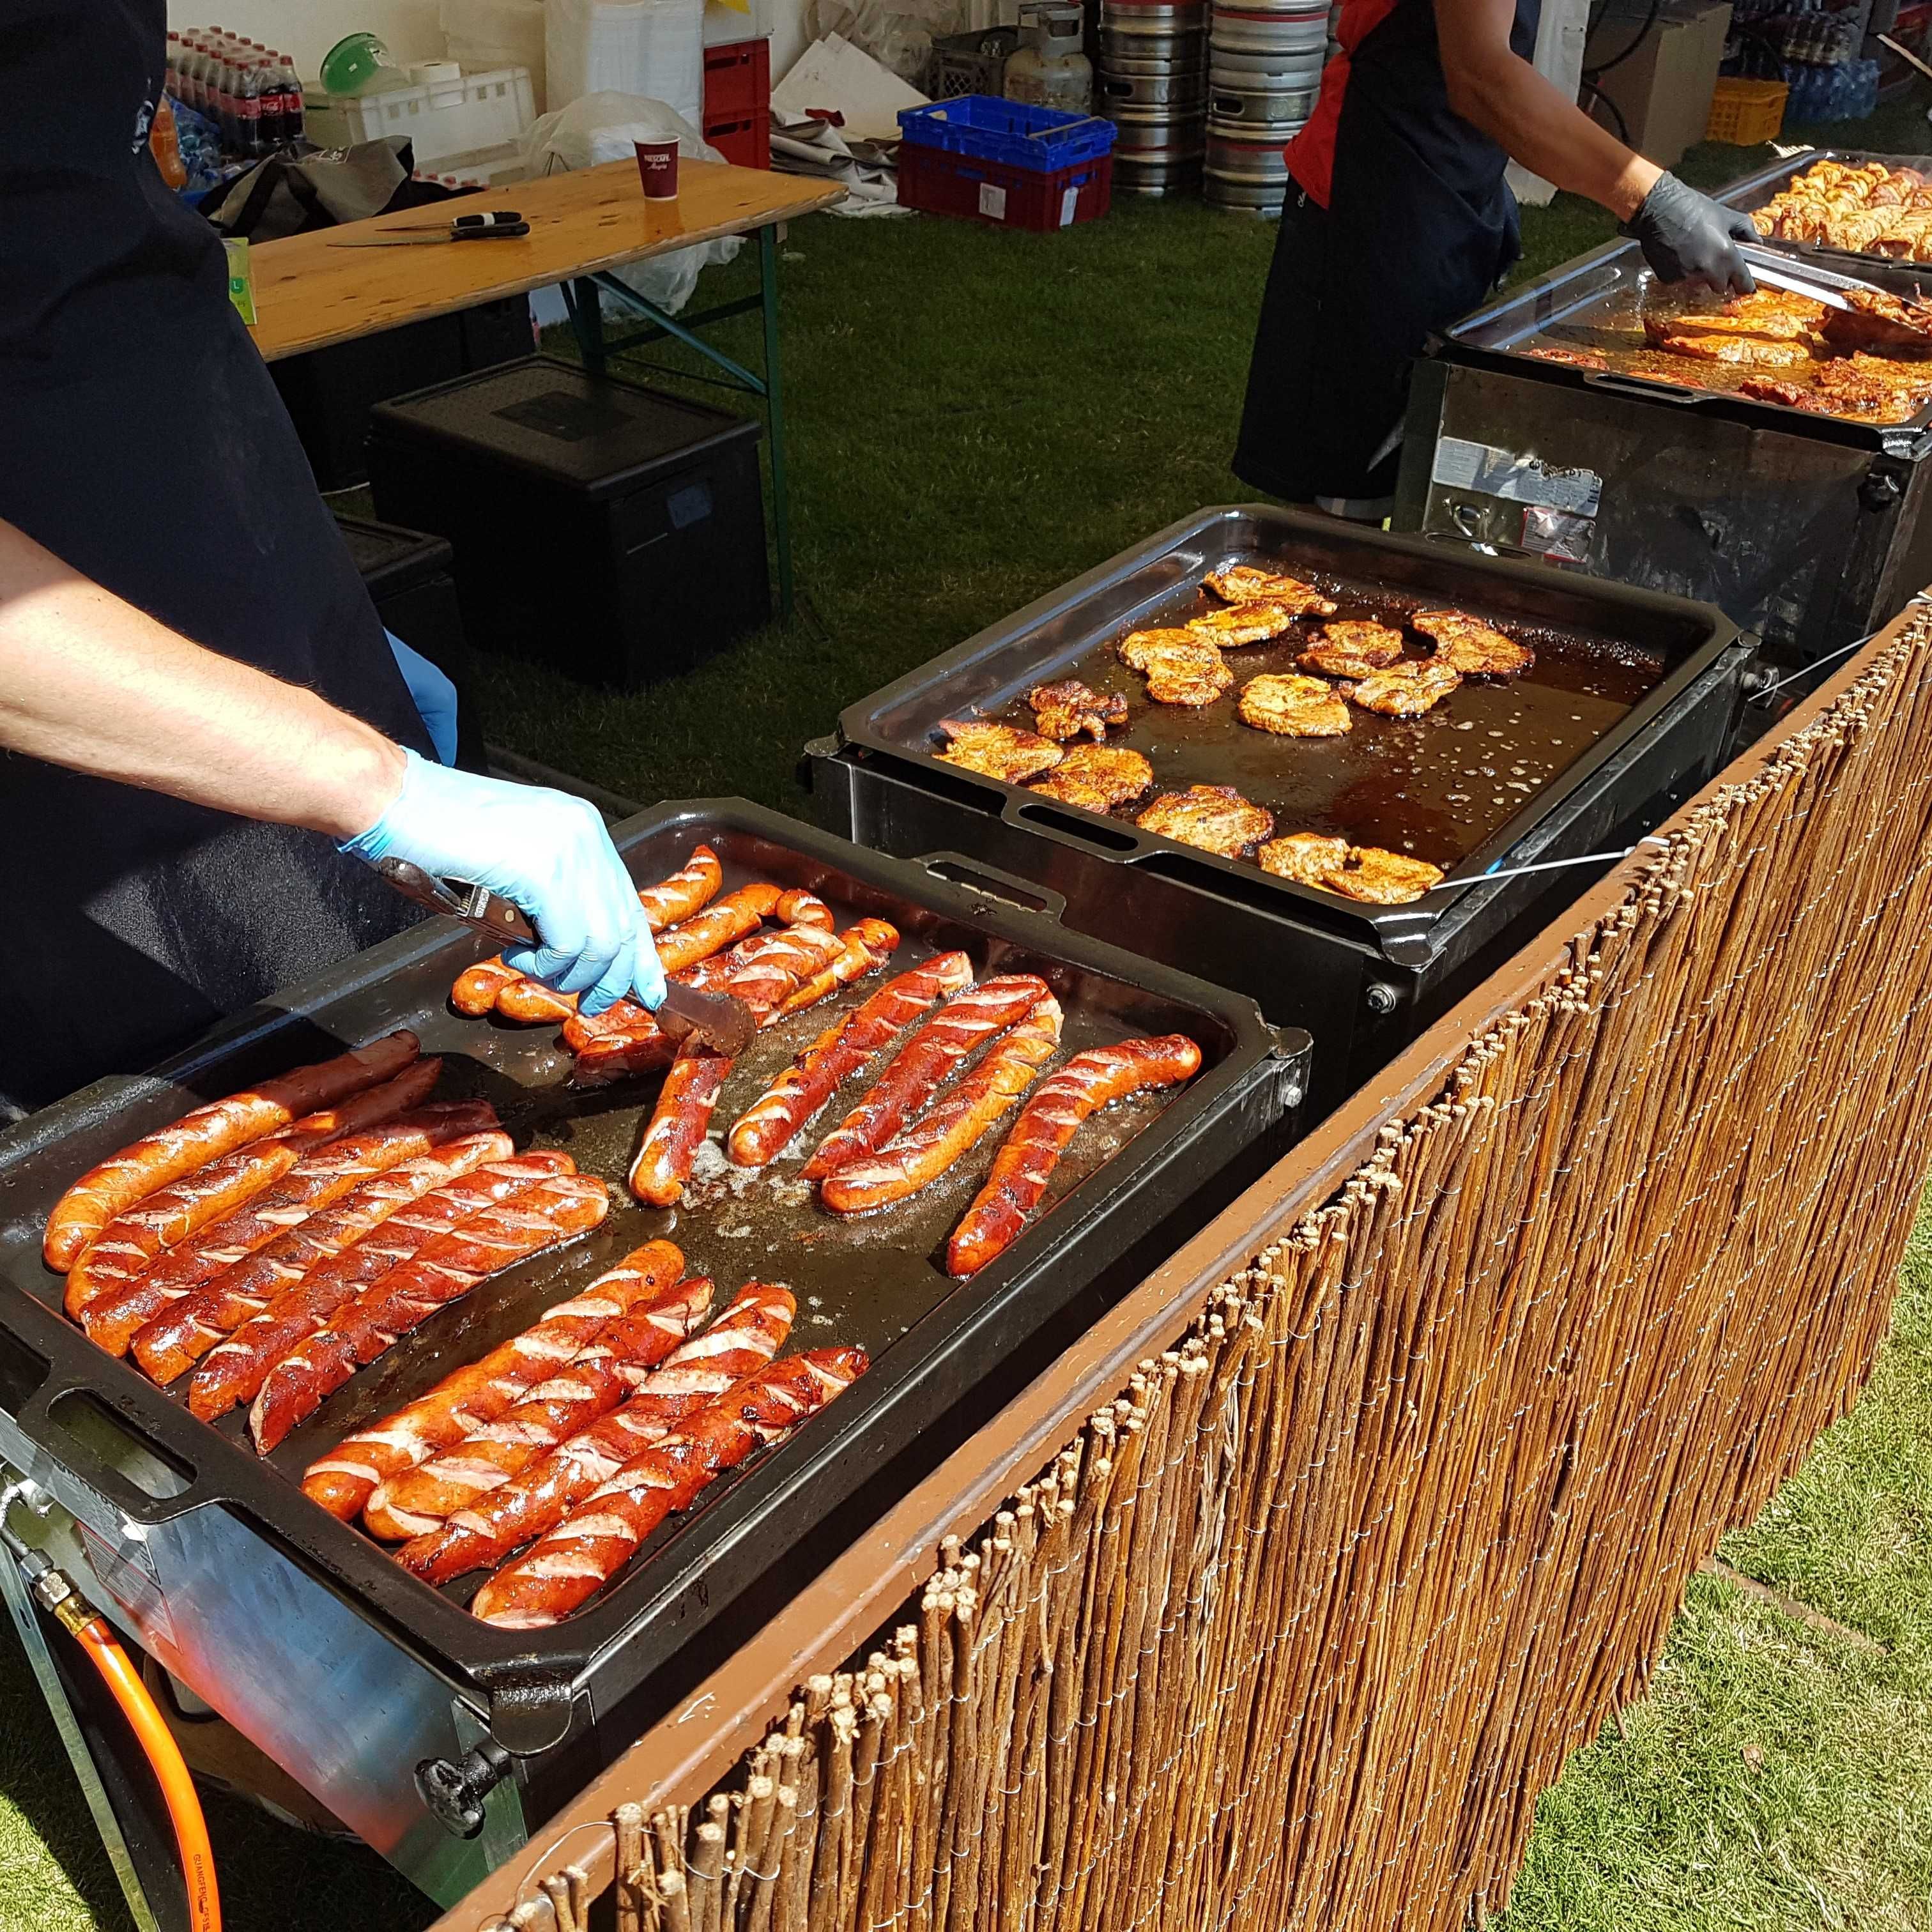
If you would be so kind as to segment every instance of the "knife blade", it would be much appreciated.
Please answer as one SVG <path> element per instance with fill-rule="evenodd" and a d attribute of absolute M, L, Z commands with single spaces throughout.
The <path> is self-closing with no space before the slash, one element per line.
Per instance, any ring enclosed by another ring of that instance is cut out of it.
<path fill-rule="evenodd" d="M 386 857 L 375 868 L 396 890 L 416 902 L 475 926 L 508 945 L 532 946 L 540 943 L 528 919 L 513 902 L 472 881 L 441 879 L 406 861 Z M 674 980 L 668 982 L 664 1002 L 654 1016 L 660 1028 L 675 1043 L 694 1034 L 729 1058 L 737 1058 L 749 1046 L 756 1032 L 756 1018 L 749 1006 L 727 994 L 706 993 Z"/>

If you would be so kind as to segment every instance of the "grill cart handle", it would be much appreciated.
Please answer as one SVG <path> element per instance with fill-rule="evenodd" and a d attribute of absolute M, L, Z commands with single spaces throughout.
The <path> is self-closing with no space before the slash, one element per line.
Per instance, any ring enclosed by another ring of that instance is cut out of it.
<path fill-rule="evenodd" d="M 992 866 L 983 860 L 948 850 L 925 854 L 916 862 L 935 877 L 1029 913 L 1063 922 L 1066 910 L 1065 896 L 1052 888 Z"/>

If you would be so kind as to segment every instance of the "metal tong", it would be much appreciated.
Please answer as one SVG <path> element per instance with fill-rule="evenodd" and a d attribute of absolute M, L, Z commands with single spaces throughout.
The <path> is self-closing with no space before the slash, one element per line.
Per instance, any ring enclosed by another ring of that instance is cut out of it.
<path fill-rule="evenodd" d="M 528 946 L 541 944 L 528 919 L 514 903 L 475 883 L 439 878 L 406 861 L 386 857 L 375 868 L 394 889 L 416 902 L 472 926 L 508 945 Z M 675 1042 L 694 1034 L 722 1054 L 736 1058 L 751 1045 L 757 1022 L 749 1007 L 726 994 L 708 994 L 672 980 L 655 1018 L 662 1031 Z"/>
<path fill-rule="evenodd" d="M 1737 243 L 1737 252 L 1749 266 L 1757 279 L 1769 285 L 1816 301 L 1826 306 L 1850 312 L 1853 308 L 1844 291 L 1860 291 L 1874 295 L 1885 293 L 1874 284 L 1820 266 L 1760 244 Z"/>

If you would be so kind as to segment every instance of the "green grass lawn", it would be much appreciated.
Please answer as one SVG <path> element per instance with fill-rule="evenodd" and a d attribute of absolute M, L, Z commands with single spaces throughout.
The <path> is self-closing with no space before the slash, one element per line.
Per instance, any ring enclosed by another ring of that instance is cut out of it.
<path fill-rule="evenodd" d="M 1124 200 L 1105 223 L 1039 238 L 940 221 L 808 220 L 785 244 L 784 343 L 805 610 L 679 681 L 627 698 L 592 694 L 520 662 L 486 664 L 481 696 L 494 740 L 640 800 L 737 792 L 802 813 L 793 772 L 802 742 L 830 728 L 842 706 L 1188 511 L 1246 494 L 1226 468 L 1273 228 L 1198 206 Z M 1896 1328 L 1873 1386 L 1752 1529 L 1730 1540 L 1730 1562 L 1884 1646 L 1881 1654 L 1792 1619 L 1711 1578 L 1695 1582 L 1650 1697 L 1583 1751 L 1545 1799 L 1506 1932 L 1890 1932 L 1932 1926 L 1932 1220 L 1915 1238 Z M 0 1932 L 75 1932 L 129 1922 L 18 1647 L 0 1640 Z M 384 1932 L 426 1925 L 434 1912 L 368 1852 L 302 1836 L 218 1798 L 210 1815 L 230 1924 L 298 1932 L 350 1923 Z M 1602 212 L 1568 196 L 1525 214 L 1526 274 L 1552 266 L 1610 236 Z M 1928 146 L 1922 100 L 1847 129 L 1808 131 L 1893 152 Z M 1707 184 L 1742 172 L 1769 151 L 1696 152 L 1682 172 Z M 747 258 L 708 278 L 706 302 L 755 286 L 754 264 Z M 747 321 L 719 332 L 725 345 L 754 360 L 755 328 Z"/>

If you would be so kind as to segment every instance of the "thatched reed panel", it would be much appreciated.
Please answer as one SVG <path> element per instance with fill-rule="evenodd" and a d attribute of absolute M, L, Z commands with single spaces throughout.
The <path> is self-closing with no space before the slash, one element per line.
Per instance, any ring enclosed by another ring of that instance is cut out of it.
<path fill-rule="evenodd" d="M 1447 1932 L 1504 1904 L 1540 1792 L 1612 1711 L 1641 1694 L 1688 1578 L 1728 1527 L 1749 1521 L 1868 1376 L 1932 1141 L 1932 626 L 1922 617 L 1766 764 L 1706 800 L 1636 864 L 1627 896 L 1564 947 L 1526 998 L 1468 1046 L 1432 1102 L 1383 1127 L 1372 1156 L 1334 1198 L 1213 1294 L 1185 1337 L 1138 1372 L 967 1548 L 949 1543 L 926 1589 L 868 1656 L 811 1682 L 729 1784 L 696 1806 L 614 1813 L 618 1924 L 634 1932 L 1209 1932 L 1227 1926 Z M 566 1869 L 507 1922 L 579 1932 L 590 1887 Z"/>

